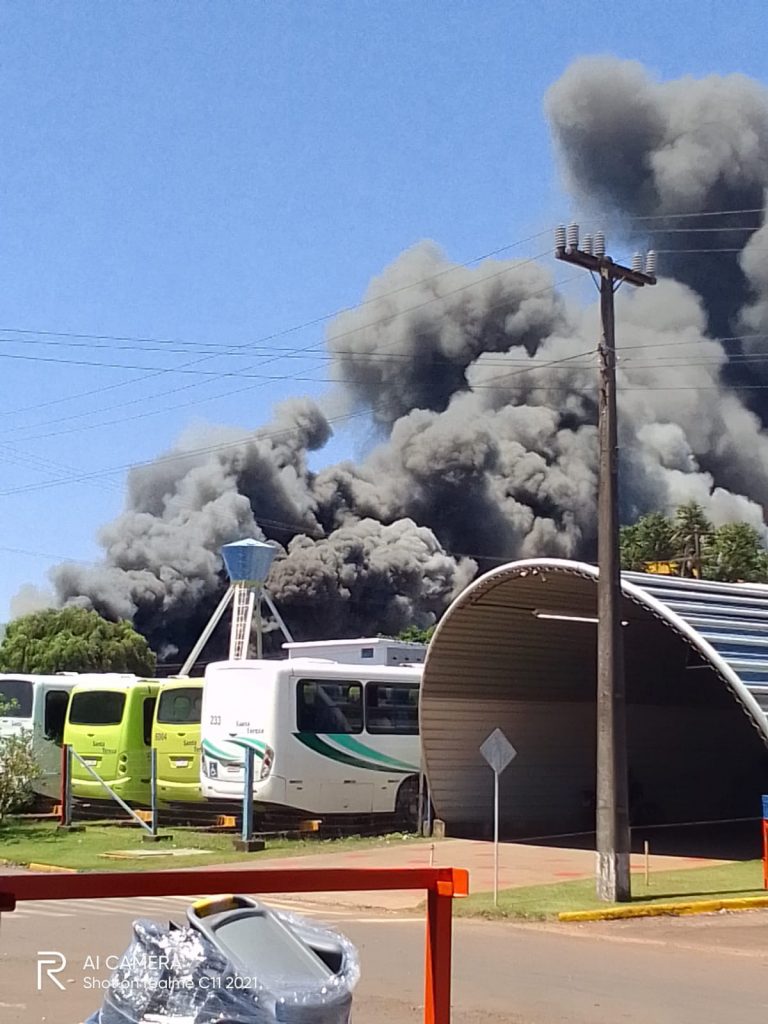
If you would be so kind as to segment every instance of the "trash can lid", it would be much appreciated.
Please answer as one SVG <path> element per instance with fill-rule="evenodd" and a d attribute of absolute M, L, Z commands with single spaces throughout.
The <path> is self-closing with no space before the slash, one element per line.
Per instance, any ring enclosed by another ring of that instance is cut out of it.
<path fill-rule="evenodd" d="M 228 896 L 197 902 L 188 909 L 187 916 L 191 925 L 204 934 L 209 941 L 225 954 L 242 976 L 256 978 L 268 986 L 278 982 L 280 986 L 294 984 L 299 987 L 321 985 L 331 980 L 333 973 L 320 956 L 269 908 L 247 896 Z"/>

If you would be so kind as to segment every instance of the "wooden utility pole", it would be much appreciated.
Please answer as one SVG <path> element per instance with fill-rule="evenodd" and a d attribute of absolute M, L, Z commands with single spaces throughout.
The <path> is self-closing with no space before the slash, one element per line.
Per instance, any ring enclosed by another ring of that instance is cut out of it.
<path fill-rule="evenodd" d="M 556 257 L 582 267 L 599 276 L 602 335 L 599 347 L 598 437 L 599 447 L 598 520 L 598 587 L 596 733 L 596 842 L 598 857 L 596 885 L 598 898 L 612 902 L 628 901 L 631 897 L 629 862 L 630 843 L 624 666 L 621 614 L 618 497 L 618 443 L 614 314 L 614 292 L 625 281 L 639 287 L 655 284 L 655 253 L 649 253 L 644 263 L 641 254 L 634 255 L 631 269 L 615 263 L 606 255 L 603 235 L 585 236 L 583 249 L 579 249 L 578 226 L 570 225 L 568 229 L 558 228 L 556 235 Z"/>

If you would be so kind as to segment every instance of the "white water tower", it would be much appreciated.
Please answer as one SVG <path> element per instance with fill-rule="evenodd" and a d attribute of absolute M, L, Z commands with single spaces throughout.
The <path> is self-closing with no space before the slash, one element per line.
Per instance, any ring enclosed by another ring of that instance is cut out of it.
<path fill-rule="evenodd" d="M 263 652 L 263 630 L 260 604 L 264 600 L 286 639 L 292 643 L 292 638 L 264 585 L 276 552 L 274 546 L 252 539 L 246 539 L 225 545 L 220 550 L 230 581 L 229 587 L 181 669 L 180 676 L 188 674 L 229 604 L 233 604 L 230 636 L 229 659 L 234 660 L 247 659 L 255 611 L 257 627 L 257 657 L 261 659 Z"/>
<path fill-rule="evenodd" d="M 231 582 L 233 608 L 229 656 L 232 661 L 247 658 L 255 609 L 257 625 L 257 657 L 262 658 L 262 631 L 261 606 L 264 584 L 276 552 L 273 546 L 250 539 L 224 545 L 221 549 L 221 554 Z"/>

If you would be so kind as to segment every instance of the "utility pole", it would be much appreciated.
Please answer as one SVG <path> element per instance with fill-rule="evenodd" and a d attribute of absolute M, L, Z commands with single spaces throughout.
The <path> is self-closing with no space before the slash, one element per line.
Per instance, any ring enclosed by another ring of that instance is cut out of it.
<path fill-rule="evenodd" d="M 694 566 L 696 578 L 701 579 L 702 577 L 701 550 L 701 545 L 700 530 L 698 525 L 694 525 Z"/>
<path fill-rule="evenodd" d="M 579 230 L 576 224 L 556 229 L 555 258 L 583 267 L 599 278 L 602 335 L 599 347 L 599 394 L 598 417 L 599 467 L 598 500 L 598 589 L 596 731 L 596 843 L 598 856 L 596 886 L 599 899 L 612 902 L 630 901 L 631 895 L 629 864 L 630 842 L 624 660 L 621 620 L 618 496 L 618 448 L 614 314 L 614 293 L 624 281 L 638 287 L 655 284 L 656 253 L 649 252 L 644 262 L 641 254 L 634 254 L 631 267 L 621 266 L 605 255 L 605 239 L 601 233 L 584 238 L 583 247 L 579 249 Z"/>

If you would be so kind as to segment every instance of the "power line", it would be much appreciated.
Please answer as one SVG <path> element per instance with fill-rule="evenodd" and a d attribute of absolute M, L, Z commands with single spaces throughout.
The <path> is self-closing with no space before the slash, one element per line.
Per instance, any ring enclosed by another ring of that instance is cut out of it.
<path fill-rule="evenodd" d="M 19 439 L 19 443 L 45 439 L 67 433 L 74 433 L 136 421 L 179 409 L 199 405 L 201 401 L 212 401 L 252 391 L 274 380 L 305 380 L 315 383 L 344 383 L 343 379 L 314 377 L 300 378 L 289 374 L 269 377 L 260 383 L 206 397 L 154 410 L 145 410 L 132 416 L 123 416 L 109 420 L 62 429 L 60 424 L 109 409 L 91 410 L 31 425 L 12 427 L 11 432 L 30 430 L 52 424 L 56 424 L 56 429 L 46 433 L 27 436 Z M 764 333 L 751 333 L 745 335 L 711 338 L 704 336 L 688 340 L 672 340 L 634 345 L 620 345 L 617 350 L 620 357 L 626 352 L 645 349 L 681 347 L 692 345 L 700 346 L 708 342 L 721 343 L 768 338 Z M 412 359 L 412 354 L 382 352 L 369 355 L 378 357 L 372 361 L 403 360 Z M 494 358 L 494 353 L 482 353 L 484 366 L 510 366 L 510 359 Z M 530 360 L 521 359 L 518 364 L 526 367 L 526 372 L 532 372 L 547 364 L 530 365 Z M 138 404 L 144 405 L 149 399 L 142 397 L 123 403 L 122 407 Z M 171 393 L 176 393 L 200 386 L 199 381 L 174 389 Z M 561 287 L 577 278 L 571 277 L 550 287 Z M 726 358 L 729 363 L 740 358 L 740 355 L 731 355 Z M 231 373 L 237 377 L 250 377 L 247 373 Z M 622 365 L 629 365 L 630 361 L 621 359 Z"/>
<path fill-rule="evenodd" d="M 428 300 L 415 306 L 402 310 L 373 322 L 334 336 L 336 338 L 350 336 L 362 330 L 366 330 L 384 323 L 388 323 L 397 316 L 418 310 L 436 301 L 442 300 L 467 289 L 497 278 L 506 273 L 510 273 L 538 260 L 549 253 L 546 252 L 519 262 L 510 267 L 505 268 L 495 274 L 483 278 L 481 282 L 473 282 L 460 288 Z M 183 364 L 179 367 L 160 369 L 129 382 L 125 382 L 126 385 L 149 379 L 192 367 L 209 360 L 212 356 L 208 356 Z M 165 394 L 174 394 L 197 387 L 202 383 L 208 383 L 218 379 L 224 379 L 225 373 L 218 376 L 211 376 L 208 381 L 192 383 L 166 391 Z M 37 409 L 56 404 L 62 401 L 68 401 L 72 396 L 62 399 L 57 399 L 49 402 L 26 407 L 22 409 L 0 411 L 0 417 L 14 412 L 25 411 L 30 408 Z M 271 362 L 279 360 L 283 356 L 275 355 L 254 366 L 244 368 L 244 373 Z M 307 352 L 324 344 L 321 340 L 294 352 Z M 531 294 L 537 294 L 552 290 L 568 282 L 561 282 L 560 284 L 556 283 Z M 93 415 L 88 411 L 71 414 L 66 419 L 80 418 L 85 415 Z M 108 386 L 103 390 L 112 390 L 124 386 L 122 382 Z M 145 398 L 133 400 L 131 404 L 140 401 L 154 400 L 155 398 L 162 397 L 162 393 L 154 396 L 149 399 Z M 292 374 L 285 374 L 282 379 L 295 379 Z M 97 393 L 99 389 L 89 391 L 89 394 Z M 117 421 L 112 421 L 102 425 L 111 425 Z M 41 426 L 45 425 L 43 421 L 35 426 Z M 54 422 L 60 423 L 62 419 L 58 419 Z M 270 383 L 269 377 L 264 383 Z M 89 426 L 82 429 L 93 429 Z M 21 427 L 15 429 L 30 429 Z M 504 305 L 506 301 L 497 305 Z"/>
<path fill-rule="evenodd" d="M 78 433 L 107 426 L 111 426 L 144 419 L 165 413 L 168 409 L 162 409 L 140 412 L 128 417 L 123 417 L 94 424 L 80 425 L 19 438 L 17 442 L 22 444 L 34 441 L 57 437 L 67 434 Z M 557 369 L 553 364 L 542 363 L 534 365 L 527 365 L 520 369 L 519 373 L 530 373 L 547 367 Z M 218 397 L 227 397 L 263 386 L 263 383 L 224 393 Z M 466 386 L 465 390 L 490 389 L 498 386 L 489 384 L 474 384 Z M 345 383 L 335 378 L 312 378 L 315 383 Z M 184 403 L 174 408 L 200 405 L 199 401 L 195 400 L 189 403 Z M 367 408 L 360 411 L 359 416 L 369 411 Z M 574 357 L 569 356 L 562 361 L 567 361 Z M 502 374 L 501 378 L 515 374 Z M 294 380 L 305 379 L 293 377 Z"/>
<path fill-rule="evenodd" d="M 754 232 L 759 230 L 765 225 L 760 224 L 752 226 L 732 226 L 700 227 L 673 227 L 669 228 L 661 227 L 655 227 L 651 229 L 654 233 L 666 234 L 673 233 L 695 234 L 712 233 Z"/>
<path fill-rule="evenodd" d="M 277 440 L 290 436 L 297 428 L 287 428 L 279 431 L 256 430 L 231 441 L 170 454 L 152 459 L 73 476 L 70 480 L 57 480 L 0 491 L 1 496 L 45 488 L 63 483 L 71 483 L 89 479 L 97 479 L 143 467 L 164 463 L 194 458 L 199 456 L 239 448 L 242 444 L 253 443 L 262 440 Z M 513 377 L 536 370 L 544 370 L 560 364 L 592 354 L 595 350 L 591 349 L 534 366 L 512 371 L 502 377 Z M 382 406 L 374 406 L 327 419 L 330 425 L 374 412 Z M 485 389 L 493 389 L 502 386 L 497 384 L 479 385 Z"/>
<path fill-rule="evenodd" d="M 344 307 L 332 313 L 324 314 L 318 317 L 231 348 L 234 353 L 243 352 L 258 344 L 269 342 L 338 317 L 343 313 L 359 309 L 400 292 L 414 288 L 499 253 L 510 249 L 548 233 L 543 231 L 462 264 L 455 264 L 422 281 L 413 282 L 372 298 L 363 300 L 354 306 Z M 548 250 L 543 253 L 516 263 L 511 267 L 504 268 L 496 274 L 484 277 L 481 282 L 473 282 L 463 287 L 433 298 L 417 306 L 391 314 L 386 318 L 334 337 L 344 337 L 412 311 L 466 289 L 480 284 L 543 258 L 550 254 Z M 99 389 L 92 389 L 87 392 L 37 405 L 2 411 L 0 416 L 56 404 L 97 393 Z M 179 367 L 158 369 L 147 375 L 128 381 L 110 385 L 103 390 L 111 390 L 177 371 Z M 182 364 L 182 368 L 191 367 L 210 360 L 220 353 L 211 353 L 190 362 Z M 319 341 L 293 351 L 306 352 L 323 345 L 325 341 Z M 281 355 L 275 355 L 269 362 L 279 359 Z M 115 336 L 115 340 L 131 340 Z M 109 336 L 103 336 L 103 340 L 109 340 Z"/>
<path fill-rule="evenodd" d="M 720 254 L 732 254 L 736 253 L 740 254 L 745 252 L 745 247 L 737 247 L 733 248 L 685 249 L 657 249 L 658 255 L 677 254 L 697 255 Z M 768 251 L 768 247 L 757 246 L 759 247 L 749 246 L 749 252 L 764 252 Z"/>
<path fill-rule="evenodd" d="M 259 339 L 255 342 L 249 341 L 228 348 L 250 348 L 262 341 L 268 341 L 336 317 L 345 312 L 353 311 L 400 293 L 430 283 L 456 271 L 470 267 L 474 264 L 496 256 L 551 233 L 551 227 L 511 243 L 501 246 L 463 262 L 453 264 L 436 273 L 390 290 L 370 299 L 365 299 L 353 306 L 346 306 L 310 319 Z M 186 342 L 181 339 L 166 339 L 153 336 L 137 336 L 48 330 L 14 327 L 0 327 L 0 332 L 6 333 L 10 332 L 15 333 L 62 338 L 85 339 L 104 341 L 122 341 L 138 343 L 169 344 L 199 344 L 195 342 Z"/>
<path fill-rule="evenodd" d="M 764 207 L 755 208 L 751 208 L 736 210 L 725 210 L 693 212 L 671 213 L 648 215 L 637 215 L 627 218 L 628 221 L 633 222 L 638 221 L 643 222 L 664 219 L 682 219 L 702 217 L 728 216 L 750 214 L 765 214 L 768 208 Z"/>
<path fill-rule="evenodd" d="M 74 396 L 70 395 L 44 403 L 0 411 L 0 416 L 42 408 L 117 389 L 192 367 L 219 355 L 242 354 L 245 350 L 252 349 L 261 342 L 272 340 L 320 323 L 346 312 L 358 309 L 392 295 L 434 280 L 461 268 L 510 250 L 530 240 L 540 237 L 547 232 L 543 231 L 511 244 L 500 247 L 466 262 L 446 268 L 431 277 L 418 282 L 413 282 L 377 296 L 365 300 L 351 307 L 344 307 L 334 312 L 317 317 L 256 340 L 220 350 L 205 350 L 205 355 L 201 358 L 177 367 L 152 368 L 150 372 L 132 380 L 119 382 L 86 391 Z M 128 335 L 91 335 L 81 332 L 45 331 L 34 331 L 28 328 L 7 328 L 0 329 L 8 332 L 65 337 L 80 339 L 127 341 L 141 343 L 174 344 L 174 339 L 161 339 L 150 337 L 139 338 Z M 763 207 L 735 211 L 731 210 L 709 211 L 702 213 L 674 213 L 633 217 L 628 221 L 644 221 L 661 219 L 723 216 L 747 213 L 764 213 Z M 286 350 L 274 355 L 267 361 L 273 361 L 306 352 L 323 344 L 319 342 L 297 350 Z M 447 293 L 442 296 L 435 296 L 431 301 L 436 301 L 453 293 Z M 122 364 L 116 364 L 115 368 L 133 369 Z M 91 415 L 90 411 L 74 414 L 79 417 L 83 415 Z M 369 328 L 372 324 L 356 328 L 355 331 Z M 541 258 L 542 254 L 526 262 Z M 413 310 L 404 310 L 397 314 L 406 313 Z M 522 265 L 517 263 L 514 268 L 505 268 L 510 270 Z M 670 253 L 676 250 L 663 250 Z M 693 250 L 698 253 L 703 250 Z M 490 280 L 484 277 L 483 281 Z"/>
<path fill-rule="evenodd" d="M 173 406 L 164 406 L 157 410 L 144 410 L 138 415 L 83 425 L 73 430 L 62 431 L 60 425 L 65 422 L 97 414 L 102 411 L 111 411 L 112 407 L 73 413 L 51 420 L 44 420 L 34 424 L 11 427 L 9 431 L 25 431 L 56 424 L 56 430 L 50 434 L 36 435 L 21 440 L 35 440 L 58 435 L 64 432 L 75 432 L 132 421 L 187 407 L 191 405 L 197 406 L 202 403 L 254 390 L 274 381 L 299 379 L 292 373 L 270 377 L 264 374 L 260 383 L 235 390 L 231 390 Z M 138 404 L 144 405 L 149 401 L 169 395 L 191 390 L 212 382 L 217 379 L 215 376 L 203 381 L 195 381 L 166 391 L 154 396 L 144 396 L 122 403 L 122 407 Z M 534 296 L 559 289 L 577 279 L 578 275 L 574 275 L 530 293 L 528 297 Z M 224 378 L 228 375 L 238 377 L 248 376 L 248 367 L 244 371 L 219 375 Z M 506 299 L 501 302 L 487 306 L 488 311 L 500 308 L 508 304 Z M 323 379 L 307 378 L 308 382 L 323 383 Z M 330 383 L 342 383 L 339 379 L 333 378 Z M 327 358 L 319 355 L 314 358 Z M 379 354 L 385 356 L 380 349 Z"/>

